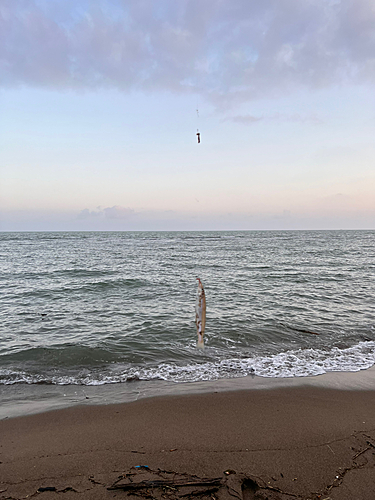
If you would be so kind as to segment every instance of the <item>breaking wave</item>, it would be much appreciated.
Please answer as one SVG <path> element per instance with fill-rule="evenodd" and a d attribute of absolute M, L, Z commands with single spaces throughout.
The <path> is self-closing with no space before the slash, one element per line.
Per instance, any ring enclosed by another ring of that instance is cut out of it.
<path fill-rule="evenodd" d="M 120 364 L 113 364 L 99 370 L 90 370 L 86 368 L 76 373 L 34 373 L 20 370 L 8 369 L 0 369 L 0 385 L 20 384 L 87 385 L 98 385 L 144 381 L 161 380 L 178 383 L 209 381 L 250 376 L 271 377 L 275 378 L 317 376 L 329 372 L 354 372 L 369 368 L 375 364 L 375 341 L 363 341 L 351 347 L 343 348 L 334 347 L 328 350 L 310 349 L 302 349 L 290 350 L 273 355 L 238 358 L 231 358 L 201 363 L 196 362 L 180 366 L 176 363 L 160 363 L 154 366 L 127 366 Z"/>

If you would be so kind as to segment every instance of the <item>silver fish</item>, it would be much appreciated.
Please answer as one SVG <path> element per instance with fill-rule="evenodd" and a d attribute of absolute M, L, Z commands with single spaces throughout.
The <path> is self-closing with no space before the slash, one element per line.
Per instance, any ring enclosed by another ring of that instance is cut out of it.
<path fill-rule="evenodd" d="M 196 314 L 195 317 L 195 321 L 197 329 L 197 334 L 198 338 L 197 347 L 204 348 L 204 339 L 203 339 L 205 327 L 206 319 L 206 299 L 204 289 L 201 280 L 197 277 L 198 283 L 198 287 L 196 301 L 195 310 Z"/>

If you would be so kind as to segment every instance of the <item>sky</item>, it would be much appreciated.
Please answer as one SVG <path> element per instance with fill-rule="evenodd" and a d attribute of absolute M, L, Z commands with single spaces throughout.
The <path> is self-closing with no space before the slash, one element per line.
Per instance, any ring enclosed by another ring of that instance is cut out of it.
<path fill-rule="evenodd" d="M 139 230 L 359 229 L 375 229 L 375 2 L 369 0 L 0 0 L 0 231 Z M 198 145 L 197 129 L 202 137 Z"/>

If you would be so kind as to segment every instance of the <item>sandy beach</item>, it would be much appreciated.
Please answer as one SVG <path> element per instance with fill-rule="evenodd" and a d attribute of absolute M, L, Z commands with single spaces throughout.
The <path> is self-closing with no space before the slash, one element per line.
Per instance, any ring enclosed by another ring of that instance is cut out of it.
<path fill-rule="evenodd" d="M 149 398 L 130 403 L 102 406 L 81 406 L 0 421 L 0 499 L 18 499 L 39 496 L 46 500 L 59 497 L 97 499 L 132 496 L 155 498 L 182 498 L 305 499 L 373 499 L 375 490 L 375 392 L 365 390 L 349 391 L 312 387 L 292 387 L 266 390 L 254 390 Z"/>

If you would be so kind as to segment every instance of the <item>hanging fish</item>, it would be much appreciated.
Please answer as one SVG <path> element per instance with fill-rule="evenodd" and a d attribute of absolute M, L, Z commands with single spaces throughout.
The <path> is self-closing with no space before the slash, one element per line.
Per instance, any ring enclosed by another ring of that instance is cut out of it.
<path fill-rule="evenodd" d="M 204 289 L 202 283 L 199 278 L 197 278 L 198 282 L 198 288 L 197 293 L 195 310 L 196 314 L 195 319 L 197 330 L 197 334 L 198 338 L 197 347 L 204 348 L 204 342 L 203 338 L 204 334 L 206 318 L 206 301 Z"/>

